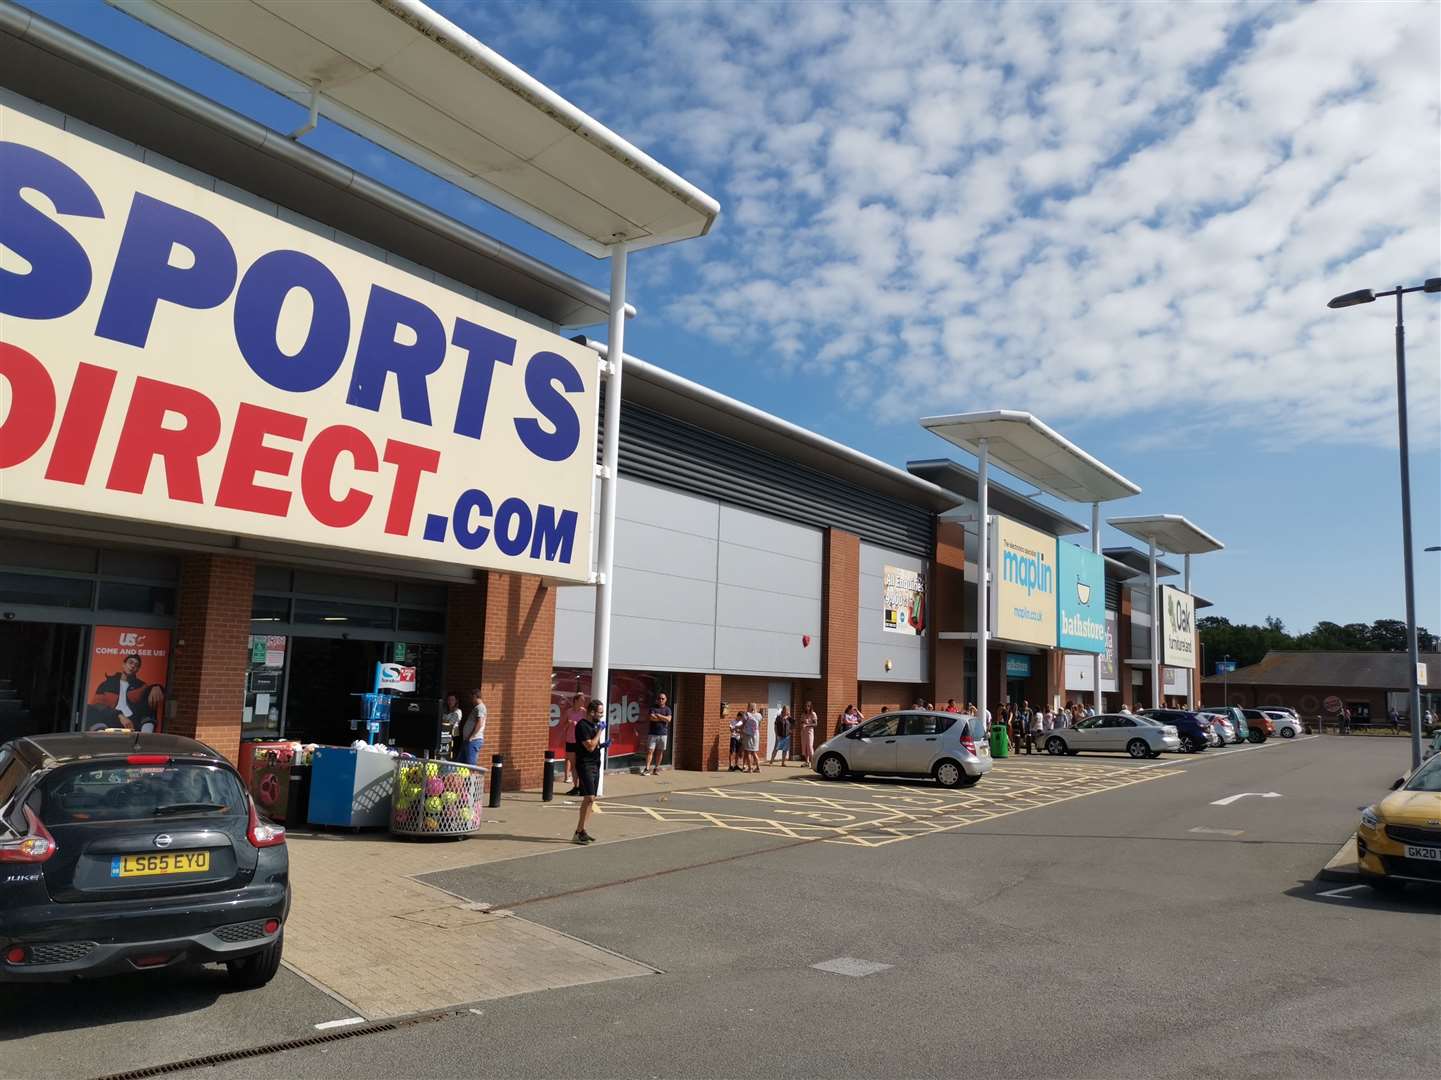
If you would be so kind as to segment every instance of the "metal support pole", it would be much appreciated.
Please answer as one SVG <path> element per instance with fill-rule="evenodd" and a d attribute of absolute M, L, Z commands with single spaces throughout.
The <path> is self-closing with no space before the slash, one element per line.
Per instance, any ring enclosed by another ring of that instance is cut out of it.
<path fill-rule="evenodd" d="M 1150 634 L 1151 654 L 1150 659 L 1152 708 L 1160 708 L 1162 703 L 1160 676 L 1160 636 L 1159 632 L 1160 618 L 1156 563 L 1157 555 L 1155 540 L 1152 536 L 1149 540 L 1149 577 L 1151 630 Z"/>
<path fill-rule="evenodd" d="M 1184 591 L 1187 595 L 1191 595 L 1191 555 L 1187 553 L 1184 557 Z M 1187 702 L 1187 709 L 1194 708 L 1193 695 L 1197 669 L 1193 667 L 1188 677 Z M 1194 641 L 1196 631 L 1193 624 L 1192 632 Z"/>
<path fill-rule="evenodd" d="M 1101 678 L 1101 653 L 1093 655 L 1093 702 L 1094 710 L 1098 715 L 1104 711 L 1100 684 Z M 1101 555 L 1100 518 L 1100 501 L 1092 503 L 1091 537 L 1093 554 Z M 1104 599 L 1105 583 L 1103 570 L 1102 584 L 1103 600 L 1103 631 L 1105 626 L 1104 613 Z"/>
<path fill-rule="evenodd" d="M 626 244 L 618 243 L 611 248 L 611 272 L 607 370 L 603 436 L 600 522 L 599 526 L 591 695 L 605 704 L 605 717 L 609 716 L 610 631 L 612 603 L 614 543 L 619 434 L 622 399 L 627 258 Z M 603 728 L 598 793 L 603 795 L 608 755 L 609 725 Z"/>
<path fill-rule="evenodd" d="M 1396 292 L 1396 320 L 1395 336 L 1400 474 L 1402 509 L 1403 555 L 1409 672 L 1411 744 L 1411 766 L 1414 770 L 1421 764 L 1421 728 L 1420 689 L 1418 676 L 1419 654 L 1415 610 L 1411 502 L 1409 468 L 1409 449 L 1402 289 L 1398 286 Z"/>
<path fill-rule="evenodd" d="M 987 679 L 989 563 L 989 495 L 988 491 L 989 459 L 988 438 L 978 440 L 978 478 L 977 619 L 976 657 L 977 663 L 977 704 L 983 723 L 987 710 Z"/>

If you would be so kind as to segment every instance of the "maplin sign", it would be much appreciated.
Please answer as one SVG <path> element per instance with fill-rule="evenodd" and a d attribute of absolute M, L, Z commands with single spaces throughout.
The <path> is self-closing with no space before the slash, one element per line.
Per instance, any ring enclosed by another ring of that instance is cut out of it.
<path fill-rule="evenodd" d="M 0 501 L 241 535 L 582 580 L 588 579 L 599 367 L 592 351 L 430 282 L 13 110 L 0 110 L 0 249 L 10 253 L 0 268 Z"/>
<path fill-rule="evenodd" d="M 1170 586 L 1162 586 L 1161 597 L 1163 612 L 1161 662 L 1167 666 L 1181 668 L 1195 668 L 1194 600 L 1192 596 Z"/>
<path fill-rule="evenodd" d="M 996 637 L 1050 647 L 1055 645 L 1057 612 L 1056 539 L 1004 517 L 996 516 L 994 530 L 994 556 L 1000 571 L 993 576 L 992 603 L 992 623 Z"/>

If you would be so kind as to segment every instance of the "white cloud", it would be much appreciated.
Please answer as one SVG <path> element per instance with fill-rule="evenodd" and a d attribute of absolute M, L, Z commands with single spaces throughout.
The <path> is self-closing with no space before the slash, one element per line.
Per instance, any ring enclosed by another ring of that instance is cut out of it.
<path fill-rule="evenodd" d="M 1395 438 L 1387 318 L 1381 309 L 1326 312 L 1330 294 L 1441 274 L 1441 8 L 1433 4 L 830 4 L 654 3 L 604 25 L 583 5 L 455 5 L 450 15 L 722 200 L 724 217 L 706 241 L 636 261 L 650 314 L 736 347 L 738 360 L 804 377 L 831 372 L 840 398 L 891 421 L 911 421 L 918 412 L 1001 406 L 1036 409 L 1058 425 L 1088 416 L 1137 417 L 1178 405 L 1206 426 L 1264 427 L 1276 437 L 1385 442 Z M 1441 310 L 1430 296 L 1407 308 L 1412 355 L 1434 358 L 1441 349 Z M 1412 364 L 1413 414 L 1441 418 L 1441 380 L 1435 363 Z M 1419 442 L 1435 444 L 1440 422 L 1420 425 Z"/>

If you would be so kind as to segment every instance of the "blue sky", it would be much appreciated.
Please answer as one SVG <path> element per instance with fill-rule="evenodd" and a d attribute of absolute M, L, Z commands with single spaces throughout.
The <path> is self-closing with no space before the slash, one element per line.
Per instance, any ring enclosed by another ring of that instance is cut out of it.
<path fill-rule="evenodd" d="M 446 16 L 722 201 L 722 218 L 709 238 L 632 258 L 630 351 L 895 464 L 948 450 L 914 423 L 924 413 L 1027 408 L 1145 489 L 1111 513 L 1181 512 L 1228 543 L 1226 552 L 1195 560 L 1195 589 L 1235 621 L 1279 615 L 1289 627 L 1403 616 L 1390 307 L 1326 311 L 1331 294 L 1441 275 L 1441 8 L 1434 4 L 981 5 L 977 4 L 577 4 L 530 1 L 522 4 L 438 2 Z M 1419 621 L 1441 629 L 1441 556 L 1419 550 L 1441 542 L 1441 297 L 1416 296 L 1407 307 Z M 36 2 L 30 7 L 282 131 L 298 126 L 302 110 L 106 6 Z M 306 142 L 578 276 L 605 286 L 607 267 L 325 122 Z"/>

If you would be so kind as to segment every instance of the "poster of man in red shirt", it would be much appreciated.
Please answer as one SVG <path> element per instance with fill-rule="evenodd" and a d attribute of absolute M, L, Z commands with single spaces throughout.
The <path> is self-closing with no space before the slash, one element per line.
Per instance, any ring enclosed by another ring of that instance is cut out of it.
<path fill-rule="evenodd" d="M 85 709 L 85 729 L 122 728 L 140 731 L 160 731 L 163 725 L 170 636 L 169 630 L 98 626 L 93 631 L 91 654 L 86 683 L 91 693 Z"/>

